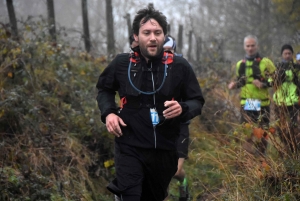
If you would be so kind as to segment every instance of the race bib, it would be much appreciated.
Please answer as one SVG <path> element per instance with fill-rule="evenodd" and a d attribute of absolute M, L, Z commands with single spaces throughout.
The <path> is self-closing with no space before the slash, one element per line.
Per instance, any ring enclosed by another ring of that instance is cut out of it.
<path fill-rule="evenodd" d="M 244 106 L 244 110 L 253 111 L 260 111 L 261 109 L 261 101 L 256 99 L 246 99 L 246 102 Z"/>
<path fill-rule="evenodd" d="M 150 108 L 150 115 L 152 122 L 153 126 L 156 126 L 159 122 L 159 117 L 157 112 L 155 108 Z"/>

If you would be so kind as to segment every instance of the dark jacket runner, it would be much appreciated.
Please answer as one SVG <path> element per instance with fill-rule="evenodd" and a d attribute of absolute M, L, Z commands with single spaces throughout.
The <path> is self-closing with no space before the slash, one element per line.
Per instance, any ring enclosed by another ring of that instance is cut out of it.
<path fill-rule="evenodd" d="M 201 90 L 195 75 L 189 63 L 182 57 L 174 56 L 172 64 L 167 65 L 167 73 L 164 72 L 166 66 L 162 63 L 163 52 L 157 57 L 147 62 L 141 55 L 139 63 L 132 63 L 131 68 L 130 76 L 132 83 L 129 82 L 128 75 L 128 71 L 130 60 L 128 53 L 120 54 L 110 63 L 100 76 L 97 84 L 98 92 L 97 100 L 99 108 L 101 112 L 101 118 L 104 123 L 107 115 L 113 113 L 119 116 L 128 125 L 125 127 L 121 127 L 123 136 L 114 139 L 118 142 L 141 148 L 153 148 L 169 150 L 176 150 L 176 140 L 179 134 L 180 128 L 180 123 L 191 119 L 200 114 L 204 101 Z M 182 114 L 175 118 L 165 120 L 162 113 L 165 109 L 164 102 L 172 99 L 177 100 L 182 108 Z M 157 125 L 153 127 L 150 115 L 150 108 L 156 107 L 161 122 Z M 146 95 L 140 93 L 132 87 L 132 84 L 141 91 L 153 91 L 153 82 L 155 89 L 159 89 L 165 76 L 165 81 L 161 89 L 154 95 Z M 121 99 L 126 97 L 126 103 L 122 109 L 117 107 L 115 101 L 115 96 L 117 90 Z M 154 96 L 155 98 L 155 106 L 154 103 Z"/>

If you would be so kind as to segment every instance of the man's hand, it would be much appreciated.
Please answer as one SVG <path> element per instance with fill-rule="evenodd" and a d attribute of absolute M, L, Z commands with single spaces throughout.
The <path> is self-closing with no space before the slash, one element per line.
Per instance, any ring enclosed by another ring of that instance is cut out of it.
<path fill-rule="evenodd" d="M 173 118 L 178 116 L 182 113 L 182 109 L 180 104 L 176 101 L 165 101 L 164 106 L 169 108 L 167 108 L 167 109 L 163 111 L 163 116 L 167 119 Z"/>
<path fill-rule="evenodd" d="M 260 81 L 257 79 L 256 79 L 251 82 L 258 88 L 263 88 L 264 87 L 264 83 Z"/>
<path fill-rule="evenodd" d="M 235 88 L 237 83 L 233 81 L 231 81 L 228 85 L 228 89 L 234 89 Z"/>
<path fill-rule="evenodd" d="M 110 114 L 106 117 L 106 126 L 109 133 L 113 134 L 117 137 L 118 137 L 122 136 L 122 132 L 120 126 L 120 125 L 123 126 L 127 126 L 120 117 L 112 113 Z"/>

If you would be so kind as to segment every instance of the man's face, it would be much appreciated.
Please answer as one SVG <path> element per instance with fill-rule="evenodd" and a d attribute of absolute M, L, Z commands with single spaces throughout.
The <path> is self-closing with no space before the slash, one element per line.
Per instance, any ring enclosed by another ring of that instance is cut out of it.
<path fill-rule="evenodd" d="M 135 39 L 139 44 L 140 50 L 143 56 L 149 59 L 158 55 L 162 50 L 164 42 L 164 33 L 162 28 L 156 20 L 152 19 L 150 19 L 145 23 L 140 25 L 139 31 L 139 35 L 134 35 Z"/>
<path fill-rule="evenodd" d="M 256 55 L 256 54 L 258 50 L 258 45 L 256 43 L 255 39 L 251 38 L 249 38 L 245 40 L 244 43 L 244 49 L 246 53 L 248 56 L 252 56 Z"/>
<path fill-rule="evenodd" d="M 284 51 L 283 49 L 282 55 L 282 59 L 288 62 L 292 60 L 293 58 L 293 54 L 291 50 L 287 49 L 285 49 Z"/>

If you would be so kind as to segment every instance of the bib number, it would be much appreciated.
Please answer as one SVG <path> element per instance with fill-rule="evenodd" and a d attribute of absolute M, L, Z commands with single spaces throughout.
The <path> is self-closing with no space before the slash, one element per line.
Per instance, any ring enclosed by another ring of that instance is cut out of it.
<path fill-rule="evenodd" d="M 159 117 L 157 112 L 155 108 L 150 108 L 150 115 L 152 122 L 153 126 L 156 126 L 159 122 Z"/>
<path fill-rule="evenodd" d="M 244 110 L 253 111 L 260 111 L 261 109 L 261 101 L 257 99 L 246 99 L 246 102 L 244 106 Z"/>

